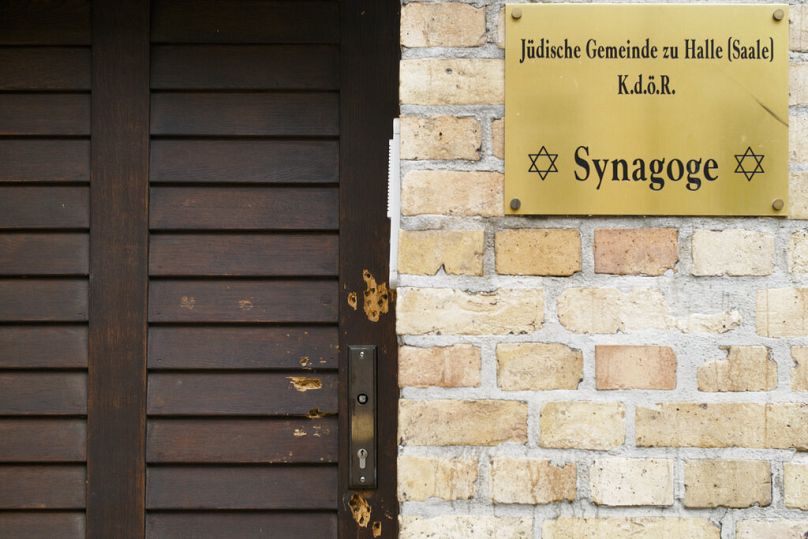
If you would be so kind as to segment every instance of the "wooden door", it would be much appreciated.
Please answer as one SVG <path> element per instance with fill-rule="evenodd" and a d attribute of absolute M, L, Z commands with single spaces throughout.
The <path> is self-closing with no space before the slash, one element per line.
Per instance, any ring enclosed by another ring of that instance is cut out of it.
<path fill-rule="evenodd" d="M 396 110 L 398 2 L 371 0 L 105 0 L 14 0 L 0 3 L 0 537 L 120 537 L 187 538 L 396 536 L 395 476 L 397 392 L 393 312 L 370 316 L 348 298 L 386 280 L 388 231 L 385 216 L 386 143 Z M 379 346 L 379 490 L 360 492 L 348 490 L 346 351 L 350 343 Z"/>

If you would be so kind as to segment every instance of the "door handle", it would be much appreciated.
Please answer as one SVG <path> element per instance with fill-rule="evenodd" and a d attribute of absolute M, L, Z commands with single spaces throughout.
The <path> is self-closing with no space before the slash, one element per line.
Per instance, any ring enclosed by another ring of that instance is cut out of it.
<path fill-rule="evenodd" d="M 349 489 L 376 489 L 377 480 L 376 399 L 376 373 L 377 349 L 375 345 L 348 346 L 348 385 L 350 424 L 350 446 Z"/>

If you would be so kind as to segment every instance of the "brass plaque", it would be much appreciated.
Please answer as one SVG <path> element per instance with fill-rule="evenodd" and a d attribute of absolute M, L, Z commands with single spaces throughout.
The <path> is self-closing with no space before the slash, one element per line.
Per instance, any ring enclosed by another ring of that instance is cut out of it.
<path fill-rule="evenodd" d="M 517 4 L 506 6 L 505 139 L 505 214 L 690 215 L 787 215 L 788 183 L 788 5 L 733 5 Z"/>

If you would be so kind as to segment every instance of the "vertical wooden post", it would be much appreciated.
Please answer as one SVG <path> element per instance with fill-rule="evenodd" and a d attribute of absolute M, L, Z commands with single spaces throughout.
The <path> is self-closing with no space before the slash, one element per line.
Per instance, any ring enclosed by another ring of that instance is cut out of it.
<path fill-rule="evenodd" d="M 92 4 L 93 51 L 92 74 L 91 210 L 90 253 L 87 534 L 91 538 L 143 538 L 145 531 L 145 436 L 148 249 L 149 59 L 149 0 L 95 0 Z"/>
<path fill-rule="evenodd" d="M 340 537 L 374 537 L 393 538 L 398 537 L 396 479 L 398 391 L 394 301 L 391 293 L 389 313 L 380 315 L 378 322 L 369 320 L 361 306 L 366 285 L 362 274 L 369 271 L 379 285 L 388 281 L 389 247 L 389 222 L 386 216 L 388 140 L 392 135 L 392 121 L 398 113 L 399 26 L 400 2 L 391 0 L 341 0 L 340 178 L 340 343 L 340 433 L 340 519 Z M 348 345 L 376 345 L 378 349 L 377 395 L 378 471 L 378 487 L 375 491 L 348 491 L 348 456 L 347 353 Z M 366 527 L 359 526 L 352 515 L 351 506 L 360 507 L 367 502 L 371 515 Z M 348 291 L 358 291 L 359 308 L 354 310 L 347 304 Z"/>

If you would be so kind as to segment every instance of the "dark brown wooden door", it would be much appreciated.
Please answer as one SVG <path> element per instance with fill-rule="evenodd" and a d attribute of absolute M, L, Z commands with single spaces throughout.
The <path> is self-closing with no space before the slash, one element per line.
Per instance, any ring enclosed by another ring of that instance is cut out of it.
<path fill-rule="evenodd" d="M 121 537 L 188 538 L 396 536 L 395 413 L 397 398 L 393 309 L 376 322 L 348 303 L 349 292 L 363 293 L 368 272 L 383 283 L 387 274 L 387 230 L 384 215 L 386 144 L 396 107 L 398 3 L 366 0 L 126 0 L 14 0 L 0 3 L 0 537 Z M 348 344 L 376 344 L 380 350 L 380 489 L 356 493 L 347 489 L 347 420 L 345 351 Z"/>

